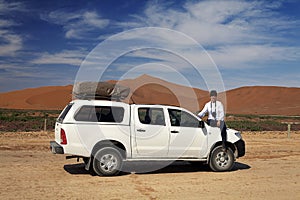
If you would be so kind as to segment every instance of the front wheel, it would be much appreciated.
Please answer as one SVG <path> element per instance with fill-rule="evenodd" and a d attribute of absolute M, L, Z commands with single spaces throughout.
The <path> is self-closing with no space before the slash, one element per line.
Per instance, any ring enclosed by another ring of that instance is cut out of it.
<path fill-rule="evenodd" d="M 96 174 L 100 175 L 101 176 L 110 176 L 117 175 L 120 171 L 122 166 L 123 160 L 122 162 L 122 157 L 119 151 L 116 149 L 112 147 L 106 147 L 98 150 L 95 155 L 93 161 L 93 168 Z"/>
<path fill-rule="evenodd" d="M 229 147 L 228 149 L 224 151 L 222 147 L 223 146 L 219 146 L 214 149 L 213 150 L 211 154 L 209 164 L 210 168 L 214 171 L 220 171 L 218 172 L 225 171 L 230 171 L 232 168 L 234 164 L 234 155 L 231 149 Z"/>

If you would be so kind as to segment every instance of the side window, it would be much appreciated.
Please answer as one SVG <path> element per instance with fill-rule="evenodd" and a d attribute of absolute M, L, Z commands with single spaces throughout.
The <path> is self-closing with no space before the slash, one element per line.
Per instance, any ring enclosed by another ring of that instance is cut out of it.
<path fill-rule="evenodd" d="M 84 106 L 80 108 L 80 109 L 74 117 L 76 121 L 80 121 L 97 122 L 113 122 L 120 123 L 123 119 L 124 113 L 124 109 L 121 107 L 100 106 Z"/>
<path fill-rule="evenodd" d="M 181 112 L 182 111 L 178 110 L 168 109 L 170 120 L 171 126 L 180 126 Z"/>
<path fill-rule="evenodd" d="M 199 123 L 198 119 L 193 116 L 190 114 L 184 111 L 174 109 L 170 109 L 168 110 L 170 118 L 171 126 L 191 127 L 198 127 Z"/>
<path fill-rule="evenodd" d="M 62 113 L 61 113 L 57 119 L 57 122 L 62 122 L 67 114 L 71 108 L 73 104 L 74 103 L 70 103 L 70 104 L 66 106 Z"/>
<path fill-rule="evenodd" d="M 159 125 L 165 125 L 165 120 L 163 110 L 162 108 L 154 108 L 144 107 L 142 108 L 138 108 L 138 111 L 139 121 L 144 124 Z"/>
<path fill-rule="evenodd" d="M 95 107 L 91 106 L 85 106 L 81 107 L 79 111 L 77 113 L 74 118 L 77 121 L 86 121 L 97 122 L 97 118 L 96 114 Z"/>

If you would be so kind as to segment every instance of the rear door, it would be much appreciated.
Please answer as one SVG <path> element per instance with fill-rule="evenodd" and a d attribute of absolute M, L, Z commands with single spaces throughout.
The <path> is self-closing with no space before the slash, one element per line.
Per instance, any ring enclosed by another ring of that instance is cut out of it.
<path fill-rule="evenodd" d="M 169 134 L 169 130 L 166 125 L 166 121 L 165 112 L 162 106 L 150 105 L 144 106 L 135 106 L 133 115 L 134 119 L 134 144 L 133 146 L 137 157 L 144 157 L 159 158 L 166 157 L 168 153 Z"/>

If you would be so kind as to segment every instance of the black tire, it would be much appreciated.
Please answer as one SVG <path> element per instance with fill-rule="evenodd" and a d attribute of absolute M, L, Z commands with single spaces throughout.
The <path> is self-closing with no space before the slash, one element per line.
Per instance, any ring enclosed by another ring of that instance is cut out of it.
<path fill-rule="evenodd" d="M 219 172 L 225 171 L 229 171 L 233 168 L 234 164 L 234 155 L 231 149 L 229 147 L 225 152 L 222 147 L 223 146 L 219 146 L 215 148 L 214 148 L 211 154 L 209 164 L 210 168 L 214 171 Z"/>
<path fill-rule="evenodd" d="M 95 155 L 93 161 L 93 169 L 97 175 L 104 176 L 113 176 L 118 174 L 121 170 L 123 164 L 123 160 L 121 154 L 116 148 L 112 147 L 105 147 L 100 149 L 95 153 Z"/>

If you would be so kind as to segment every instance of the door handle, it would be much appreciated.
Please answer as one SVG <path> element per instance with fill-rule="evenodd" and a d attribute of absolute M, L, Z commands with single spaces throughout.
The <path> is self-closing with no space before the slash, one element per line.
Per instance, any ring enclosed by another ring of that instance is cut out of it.
<path fill-rule="evenodd" d="M 138 132 L 146 132 L 146 130 L 142 129 L 137 129 Z"/>
<path fill-rule="evenodd" d="M 173 130 L 173 131 L 170 132 L 172 133 L 179 133 L 179 131 L 177 131 Z"/>

